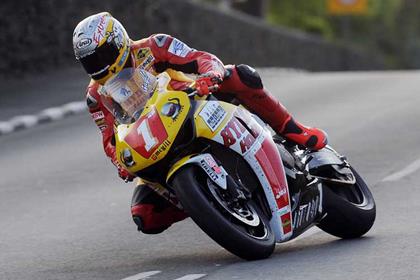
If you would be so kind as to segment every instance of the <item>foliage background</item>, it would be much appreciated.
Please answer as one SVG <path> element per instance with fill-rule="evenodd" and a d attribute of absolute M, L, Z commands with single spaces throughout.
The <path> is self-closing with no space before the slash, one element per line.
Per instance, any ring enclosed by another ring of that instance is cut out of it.
<path fill-rule="evenodd" d="M 386 60 L 388 66 L 395 68 L 420 68 L 420 58 L 419 25 L 420 19 L 420 1 L 414 0 L 368 0 L 369 11 L 364 15 L 342 16 L 335 16 L 328 13 L 326 0 L 314 0 L 310 1 L 300 0 L 270 0 L 267 16 L 268 21 L 274 24 L 282 25 L 300 29 L 307 32 L 319 35 L 331 41 L 340 42 L 381 54 Z"/>
<path fill-rule="evenodd" d="M 261 16 L 271 24 L 284 26 L 301 30 L 324 38 L 335 43 L 344 44 L 382 56 L 389 68 L 420 68 L 420 0 L 368 0 L 368 12 L 362 15 L 340 16 L 330 15 L 327 8 L 327 0 L 205 0 L 209 2 L 218 3 L 222 6 L 229 6 L 249 13 L 253 10 L 263 11 L 260 15 L 252 14 L 256 16 Z"/>

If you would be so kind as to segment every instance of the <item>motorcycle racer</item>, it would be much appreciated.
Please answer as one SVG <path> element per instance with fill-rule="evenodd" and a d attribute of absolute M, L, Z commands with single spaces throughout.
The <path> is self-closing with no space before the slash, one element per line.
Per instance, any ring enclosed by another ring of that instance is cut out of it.
<path fill-rule="evenodd" d="M 271 126 L 275 132 L 287 139 L 300 145 L 316 150 L 322 149 L 327 143 L 327 136 L 322 130 L 305 126 L 296 121 L 279 101 L 274 98 L 264 87 L 258 72 L 248 65 L 225 65 L 213 54 L 191 48 L 181 41 L 169 35 L 163 34 L 158 34 L 136 41 L 131 40 L 121 23 L 105 11 L 88 17 L 81 21 L 76 27 L 73 34 L 73 47 L 75 55 L 91 79 L 87 89 L 86 99 L 89 111 L 93 119 L 102 133 L 104 150 L 106 154 L 117 168 L 120 177 L 126 181 L 130 181 L 135 178 L 118 163 L 115 151 L 115 142 L 113 125 L 115 121 L 113 114 L 103 104 L 100 97 L 102 87 L 108 79 L 126 67 L 138 67 L 155 75 L 169 69 L 175 70 L 170 85 L 174 90 L 181 90 L 186 87 L 186 82 L 176 76 L 176 71 L 189 74 L 195 75 L 196 87 L 199 95 L 206 95 L 210 93 L 210 89 L 217 84 L 218 90 L 216 94 L 219 99 L 231 102 L 235 99 Z M 159 195 L 146 184 L 139 184 L 134 191 L 131 210 L 133 218 L 140 231 L 151 234 L 162 232 L 172 224 L 187 217 L 187 214 Z"/>

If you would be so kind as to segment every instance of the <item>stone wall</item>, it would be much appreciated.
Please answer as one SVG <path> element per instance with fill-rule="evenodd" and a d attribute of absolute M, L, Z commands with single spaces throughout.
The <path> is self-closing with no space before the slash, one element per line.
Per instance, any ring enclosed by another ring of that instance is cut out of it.
<path fill-rule="evenodd" d="M 79 21 L 90 14 L 102 11 L 109 11 L 124 24 L 131 38 L 136 39 L 155 33 L 167 33 L 177 37 L 195 48 L 215 53 L 225 63 L 246 63 L 256 66 L 274 66 L 306 69 L 316 71 L 382 69 L 383 65 L 379 60 L 360 52 L 328 43 L 318 38 L 295 31 L 270 27 L 260 20 L 237 13 L 226 14 L 210 6 L 198 5 L 193 1 L 183 0 L 26 0 L 18 1 L 2 0 L 0 6 L 0 31 L 2 35 L 0 39 L 0 76 L 37 72 L 75 65 L 72 49 L 72 31 Z"/>

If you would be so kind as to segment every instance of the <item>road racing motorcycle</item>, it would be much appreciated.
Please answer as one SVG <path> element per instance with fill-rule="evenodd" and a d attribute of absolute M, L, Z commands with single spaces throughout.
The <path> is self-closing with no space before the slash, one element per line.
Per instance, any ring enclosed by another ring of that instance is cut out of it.
<path fill-rule="evenodd" d="M 272 253 L 276 243 L 283 243 L 294 239 L 313 226 L 317 226 L 325 232 L 341 238 L 357 238 L 367 233 L 374 223 L 376 212 L 374 199 L 365 182 L 345 158 L 330 146 L 318 151 L 313 151 L 290 142 L 277 135 L 273 135 L 267 126 L 244 108 L 217 100 L 213 95 L 198 97 L 193 85 L 184 91 L 171 90 L 170 83 L 174 71 L 163 72 L 156 77 L 139 68 L 129 68 L 122 71 L 107 82 L 101 91 L 103 102 L 116 117 L 115 132 L 116 153 L 121 164 L 128 170 L 139 177 L 176 206 L 186 211 L 196 224 L 215 241 L 230 252 L 246 260 L 268 258 Z"/>

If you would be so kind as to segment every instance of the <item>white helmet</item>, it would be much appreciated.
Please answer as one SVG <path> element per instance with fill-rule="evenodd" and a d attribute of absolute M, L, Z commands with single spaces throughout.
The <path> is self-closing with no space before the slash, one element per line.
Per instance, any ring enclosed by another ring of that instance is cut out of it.
<path fill-rule="evenodd" d="M 88 17 L 81 21 L 76 27 L 73 34 L 73 47 L 76 59 L 80 61 L 86 71 L 91 78 L 103 84 L 114 74 L 120 72 L 123 68 L 130 56 L 130 40 L 126 31 L 120 22 L 114 18 L 107 12 L 103 12 Z"/>

